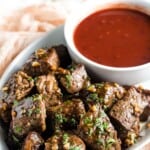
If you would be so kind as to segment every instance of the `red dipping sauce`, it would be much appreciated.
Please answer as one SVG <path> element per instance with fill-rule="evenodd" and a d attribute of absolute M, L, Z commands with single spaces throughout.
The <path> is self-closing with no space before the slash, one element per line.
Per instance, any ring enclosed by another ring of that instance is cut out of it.
<path fill-rule="evenodd" d="M 93 14 L 84 19 L 77 27 L 74 33 L 74 39 L 75 45 L 82 54 L 88 58 L 98 63 L 109 66 L 118 67 L 128 67 L 140 65 L 150 62 L 150 16 L 143 13 L 135 10 L 125 9 L 110 9 L 106 10 L 100 11 Z"/>

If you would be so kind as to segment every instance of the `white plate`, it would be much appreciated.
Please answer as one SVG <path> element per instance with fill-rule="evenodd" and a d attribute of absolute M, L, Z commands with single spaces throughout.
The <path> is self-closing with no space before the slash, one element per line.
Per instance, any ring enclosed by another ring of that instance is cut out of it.
<path fill-rule="evenodd" d="M 2 77 L 0 81 L 0 88 L 2 88 L 5 82 L 8 80 L 12 73 L 16 72 L 16 71 L 22 67 L 22 66 L 33 52 L 38 49 L 40 48 L 49 47 L 60 44 L 66 45 L 66 43 L 64 37 L 64 29 L 62 25 L 54 30 L 46 34 L 46 35 L 34 42 L 21 52 L 8 67 Z M 142 147 L 146 144 L 150 142 L 150 133 L 147 129 L 146 136 L 142 138 L 139 142 L 130 148 L 130 149 L 135 150 L 141 149 L 142 150 Z M 5 143 L 3 137 L 2 130 L 0 127 L 0 150 L 7 150 L 7 147 Z M 150 80 L 145 82 L 139 84 L 146 88 L 149 89 L 150 89 Z"/>

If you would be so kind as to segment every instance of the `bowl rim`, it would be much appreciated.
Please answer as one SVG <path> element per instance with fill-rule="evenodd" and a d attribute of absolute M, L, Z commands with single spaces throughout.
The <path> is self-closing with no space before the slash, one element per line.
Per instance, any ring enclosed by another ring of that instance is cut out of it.
<path fill-rule="evenodd" d="M 69 51 L 71 51 L 77 56 L 81 59 L 88 64 L 89 64 L 98 68 L 104 69 L 110 71 L 117 71 L 115 72 L 122 71 L 120 72 L 129 71 L 135 71 L 142 70 L 146 68 L 150 67 L 150 62 L 145 63 L 140 65 L 125 67 L 120 67 L 110 66 L 98 63 L 97 62 L 92 60 L 85 56 L 81 53 L 80 52 L 75 45 L 73 38 L 70 38 L 68 35 L 68 28 L 70 25 L 71 19 L 72 21 L 73 16 L 77 16 L 78 13 L 74 10 L 73 10 L 69 16 L 67 18 L 64 25 L 64 33 L 65 39 L 69 49 Z M 80 22 L 82 21 L 88 16 L 94 13 L 99 10 L 96 10 L 89 13 L 80 19 L 79 20 L 78 22 L 74 22 L 76 23 L 74 28 L 73 29 L 71 33 L 71 36 L 73 37 L 75 31 Z M 91 7 L 94 5 L 90 6 L 91 2 L 92 1 L 88 1 L 81 5 L 80 4 L 80 9 L 84 7 Z M 111 4 L 117 4 L 119 0 L 116 1 L 112 0 L 105 0 L 105 3 L 109 3 L 113 1 L 114 3 Z M 136 0 L 138 5 L 138 2 L 143 2 L 147 3 L 147 1 L 150 5 L 150 1 L 144 0 Z M 122 1 L 120 0 L 121 4 L 131 2 L 131 0 L 124 0 Z M 95 3 L 101 5 L 100 2 L 97 2 Z M 136 3 L 135 0 L 134 3 Z M 103 7 L 102 11 L 104 9 Z M 136 4 L 131 4 L 134 5 Z M 141 12 L 143 12 L 142 10 Z"/>

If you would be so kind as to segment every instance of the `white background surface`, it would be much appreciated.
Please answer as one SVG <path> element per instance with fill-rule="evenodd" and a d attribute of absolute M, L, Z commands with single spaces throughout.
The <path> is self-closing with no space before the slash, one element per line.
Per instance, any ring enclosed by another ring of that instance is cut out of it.
<path fill-rule="evenodd" d="M 41 2 L 48 3 L 53 3 L 57 5 L 59 5 L 63 8 L 69 12 L 75 7 L 76 7 L 82 2 L 87 0 L 0 0 L 0 13 L 1 17 L 3 15 L 9 14 L 12 10 L 27 6 L 27 5 L 34 4 L 43 3 Z"/>

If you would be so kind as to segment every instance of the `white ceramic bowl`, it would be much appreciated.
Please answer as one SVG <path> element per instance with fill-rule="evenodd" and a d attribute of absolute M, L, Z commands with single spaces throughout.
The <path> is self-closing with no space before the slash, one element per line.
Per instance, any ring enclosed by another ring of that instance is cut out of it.
<path fill-rule="evenodd" d="M 74 61 L 79 63 L 79 62 L 84 64 L 90 72 L 93 75 L 100 80 L 109 81 L 113 81 L 121 84 L 128 85 L 132 85 L 140 82 L 145 81 L 150 79 L 150 62 L 145 64 L 133 67 L 111 67 L 100 64 L 97 63 L 87 58 L 81 54 L 75 46 L 73 38 L 74 32 L 78 24 L 88 16 L 92 14 L 97 11 L 109 8 L 128 8 L 136 10 L 138 10 L 147 14 L 150 15 L 150 1 L 148 0 L 98 0 L 93 0 L 83 4 L 78 10 L 73 11 L 67 19 L 64 29 L 65 38 L 67 45 L 68 46 L 70 55 Z"/>

